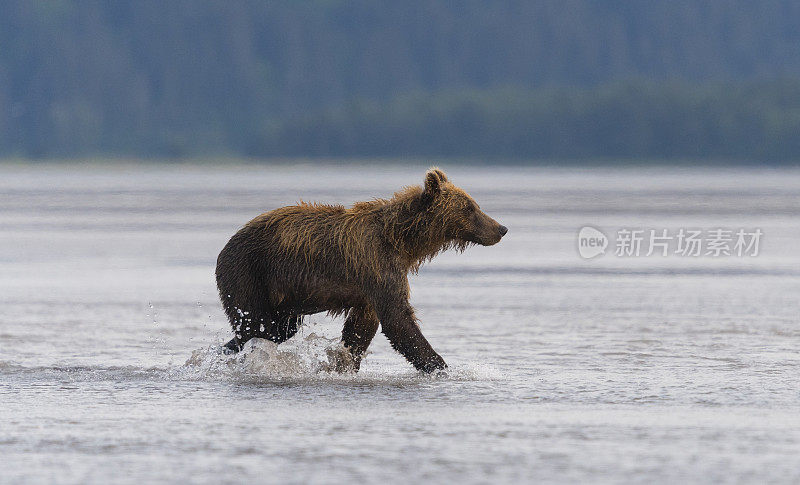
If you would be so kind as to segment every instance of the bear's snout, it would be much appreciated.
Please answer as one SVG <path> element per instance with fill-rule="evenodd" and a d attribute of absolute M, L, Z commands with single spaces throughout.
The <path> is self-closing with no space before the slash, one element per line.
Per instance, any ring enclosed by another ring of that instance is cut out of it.
<path fill-rule="evenodd" d="M 491 246 L 498 243 L 508 231 L 508 228 L 489 217 L 484 214 L 484 218 L 479 228 L 475 233 L 475 237 L 474 241 L 484 246 Z"/>

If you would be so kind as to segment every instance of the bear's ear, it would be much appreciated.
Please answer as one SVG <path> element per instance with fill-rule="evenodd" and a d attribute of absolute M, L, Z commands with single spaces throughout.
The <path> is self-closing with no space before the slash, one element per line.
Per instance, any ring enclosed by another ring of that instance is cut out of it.
<path fill-rule="evenodd" d="M 424 186 L 424 194 L 429 197 L 437 196 L 441 191 L 441 185 L 449 181 L 443 171 L 435 167 L 433 167 L 427 171 Z"/>

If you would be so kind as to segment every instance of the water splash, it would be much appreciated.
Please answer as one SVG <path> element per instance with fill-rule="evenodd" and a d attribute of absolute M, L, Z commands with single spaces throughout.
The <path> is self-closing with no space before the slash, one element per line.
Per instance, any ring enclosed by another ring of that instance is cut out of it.
<path fill-rule="evenodd" d="M 232 355 L 225 354 L 220 347 L 214 346 L 194 351 L 182 368 L 203 377 L 228 377 L 246 380 L 267 380 L 300 379 L 327 374 L 352 374 L 352 359 L 349 353 L 338 339 L 331 339 L 312 333 L 304 338 L 297 339 L 278 345 L 266 339 L 254 338 L 247 342 L 241 351 Z"/>
<path fill-rule="evenodd" d="M 212 346 L 194 351 L 183 366 L 175 370 L 180 374 L 173 377 L 203 379 L 230 379 L 243 382 L 302 381 L 339 381 L 369 383 L 389 383 L 444 380 L 454 381 L 499 380 L 504 377 L 496 368 L 482 364 L 468 364 L 451 367 L 441 373 L 429 375 L 423 374 L 406 365 L 370 366 L 369 370 L 363 369 L 357 373 L 353 371 L 352 357 L 339 339 L 333 339 L 312 333 L 302 338 L 295 338 L 279 345 L 265 339 L 254 338 L 247 342 L 241 351 L 233 355 L 225 354 L 219 346 Z"/>

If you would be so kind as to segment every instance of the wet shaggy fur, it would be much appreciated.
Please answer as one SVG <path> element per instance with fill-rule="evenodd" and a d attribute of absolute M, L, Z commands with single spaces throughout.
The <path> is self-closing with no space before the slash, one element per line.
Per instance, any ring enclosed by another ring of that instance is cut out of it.
<path fill-rule="evenodd" d="M 507 230 L 480 210 L 477 204 L 466 192 L 450 183 L 442 170 L 434 168 L 426 173 L 424 187 L 413 186 L 396 193 L 392 198 L 357 203 L 351 207 L 305 203 L 281 208 L 260 215 L 249 222 L 231 238 L 218 257 L 216 272 L 217 284 L 224 309 L 234 330 L 234 337 L 225 347 L 236 352 L 252 337 L 262 337 L 280 343 L 295 335 L 304 315 L 322 312 L 346 316 L 342 337 L 344 345 L 351 353 L 353 370 L 358 370 L 360 362 L 379 326 L 393 347 L 418 369 L 427 372 L 447 367 L 422 334 L 409 301 L 408 274 L 441 251 L 451 248 L 462 250 L 471 244 L 492 245 L 497 243 Z"/>

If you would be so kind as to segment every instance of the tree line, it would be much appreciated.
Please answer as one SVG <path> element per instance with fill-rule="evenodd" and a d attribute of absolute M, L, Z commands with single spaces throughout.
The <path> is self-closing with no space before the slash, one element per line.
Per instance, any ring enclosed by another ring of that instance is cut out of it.
<path fill-rule="evenodd" d="M 352 156 L 443 156 L 509 158 L 615 158 L 690 159 L 705 158 L 758 161 L 800 161 L 800 80 L 744 84 L 717 84 L 700 86 L 668 83 L 622 83 L 588 89 L 558 88 L 528 91 L 515 89 L 471 90 L 435 94 L 425 93 L 402 96 L 388 103 L 357 100 L 314 114 L 308 114 L 273 124 L 263 131 L 251 154 L 259 156 L 289 155 Z"/>
<path fill-rule="evenodd" d="M 56 0 L 45 2 L 6 0 L 0 9 L 0 157 L 42 158 L 92 156 L 184 157 L 216 155 L 253 156 L 294 155 L 356 156 L 425 154 L 486 157 L 673 157 L 797 158 L 797 81 L 800 77 L 800 3 L 788 0 L 676 0 L 668 2 L 565 0 L 528 1 L 360 0 L 169 0 Z"/>

